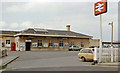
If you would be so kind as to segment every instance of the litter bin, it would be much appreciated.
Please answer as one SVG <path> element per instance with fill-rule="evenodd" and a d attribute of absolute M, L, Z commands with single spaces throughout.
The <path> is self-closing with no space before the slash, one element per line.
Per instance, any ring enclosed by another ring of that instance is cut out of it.
<path fill-rule="evenodd" d="M 7 55 L 7 50 L 2 50 L 2 57 L 8 56 Z"/>

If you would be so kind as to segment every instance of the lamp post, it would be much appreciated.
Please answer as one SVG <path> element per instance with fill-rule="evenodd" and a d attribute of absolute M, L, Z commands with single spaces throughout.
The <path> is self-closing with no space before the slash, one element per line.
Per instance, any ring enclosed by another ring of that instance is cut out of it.
<path fill-rule="evenodd" d="M 112 26 L 111 38 L 111 46 L 113 46 L 113 22 L 108 24 Z"/>
<path fill-rule="evenodd" d="M 111 39 L 111 62 L 113 62 L 113 22 L 108 24 L 112 26 Z"/>

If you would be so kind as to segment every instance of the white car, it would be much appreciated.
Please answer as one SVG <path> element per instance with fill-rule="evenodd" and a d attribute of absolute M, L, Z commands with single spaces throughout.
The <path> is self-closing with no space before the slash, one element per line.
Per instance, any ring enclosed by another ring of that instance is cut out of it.
<path fill-rule="evenodd" d="M 80 48 L 77 46 L 71 46 L 69 49 L 69 51 L 79 51 L 83 48 Z"/>

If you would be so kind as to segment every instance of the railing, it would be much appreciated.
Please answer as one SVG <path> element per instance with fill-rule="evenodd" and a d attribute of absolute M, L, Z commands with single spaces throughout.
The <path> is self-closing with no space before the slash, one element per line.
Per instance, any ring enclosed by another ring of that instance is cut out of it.
<path fill-rule="evenodd" d="M 97 49 L 97 53 L 98 63 L 100 61 L 100 62 L 104 63 L 113 62 L 120 62 L 120 48 L 103 48 L 102 47 L 102 52 L 100 57 L 99 51 L 101 50 L 101 49 L 95 48 Z M 101 59 L 102 60 L 99 60 L 100 58 L 101 57 Z M 94 55 L 95 57 L 95 54 Z"/>

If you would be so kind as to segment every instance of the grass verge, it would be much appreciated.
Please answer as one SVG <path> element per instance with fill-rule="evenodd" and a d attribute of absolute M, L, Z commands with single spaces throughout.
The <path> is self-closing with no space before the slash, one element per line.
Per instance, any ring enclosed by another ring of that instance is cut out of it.
<path fill-rule="evenodd" d="M 0 66 L 0 70 L 5 69 L 7 67 L 7 63 L 6 65 Z"/>

